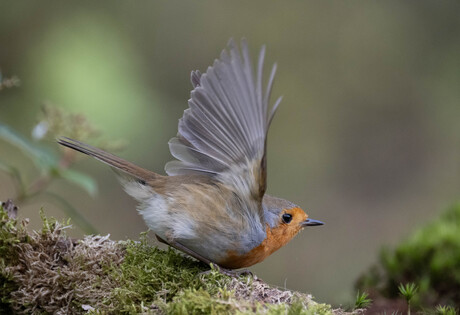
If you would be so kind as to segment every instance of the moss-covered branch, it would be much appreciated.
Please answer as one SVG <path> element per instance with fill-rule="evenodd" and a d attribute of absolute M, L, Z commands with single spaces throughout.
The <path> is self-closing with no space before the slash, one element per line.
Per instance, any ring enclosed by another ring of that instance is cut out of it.
<path fill-rule="evenodd" d="M 310 295 L 275 288 L 254 277 L 231 278 L 214 270 L 203 274 L 209 267 L 188 258 L 173 250 L 162 250 L 151 244 L 144 233 L 138 242 L 132 241 L 118 242 L 110 240 L 107 236 L 88 236 L 81 240 L 73 240 L 67 237 L 64 231 L 71 226 L 43 217 L 43 227 L 41 231 L 26 232 L 26 220 L 19 222 L 1 209 L 0 214 L 0 312 L 73 314 L 152 313 L 192 314 L 224 314 L 247 313 L 286 314 L 343 314 L 343 310 L 332 310 L 331 305 L 315 303 Z"/>

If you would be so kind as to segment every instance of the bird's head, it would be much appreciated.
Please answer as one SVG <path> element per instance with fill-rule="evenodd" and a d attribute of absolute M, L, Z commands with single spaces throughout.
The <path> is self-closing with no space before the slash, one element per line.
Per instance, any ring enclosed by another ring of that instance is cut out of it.
<path fill-rule="evenodd" d="M 278 227 L 283 225 L 284 229 L 295 231 L 297 233 L 302 229 L 308 226 L 312 226 L 323 225 L 323 222 L 317 220 L 309 219 L 307 213 L 299 207 L 291 207 L 293 208 L 284 209 L 280 212 L 280 216 L 278 226 Z"/>
<path fill-rule="evenodd" d="M 221 266 L 232 269 L 246 267 L 250 266 L 262 261 L 274 252 L 286 244 L 305 227 L 310 226 L 322 225 L 324 223 L 320 221 L 309 219 L 307 214 L 301 208 L 286 200 L 270 196 L 265 194 L 262 203 L 264 213 L 264 217 L 266 224 L 266 237 L 262 242 L 254 247 L 244 255 L 233 253 L 225 260 L 220 262 Z"/>
<path fill-rule="evenodd" d="M 308 218 L 308 215 L 298 206 L 286 200 L 266 195 L 265 194 L 263 201 L 264 213 L 267 223 L 269 224 L 270 230 L 274 237 L 278 238 L 278 241 L 284 244 L 288 242 L 304 228 L 310 226 L 324 225 L 324 223 L 320 221 Z"/>

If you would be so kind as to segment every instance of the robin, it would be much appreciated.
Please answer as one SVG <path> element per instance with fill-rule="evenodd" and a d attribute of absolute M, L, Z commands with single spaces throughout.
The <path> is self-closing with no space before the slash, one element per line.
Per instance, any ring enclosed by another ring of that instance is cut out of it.
<path fill-rule="evenodd" d="M 260 262 L 287 243 L 305 227 L 323 225 L 320 221 L 310 219 L 300 207 L 289 201 L 265 194 L 267 183 L 267 133 L 276 110 L 281 101 L 280 96 L 269 112 L 269 100 L 276 69 L 276 63 L 272 68 L 266 89 L 262 88 L 263 67 L 265 47 L 260 50 L 255 77 L 246 40 L 241 40 L 241 52 L 231 39 L 227 47 L 203 75 L 198 70 L 191 73 L 192 90 L 189 105 L 179 122 L 177 136 L 169 141 L 170 152 L 176 159 L 165 164 L 166 176 L 147 170 L 107 152 L 75 140 L 63 137 L 58 140 L 60 144 L 93 157 L 111 166 L 116 172 L 126 192 L 139 202 L 138 210 L 148 226 L 156 235 L 157 239 L 209 265 L 214 264 L 225 273 L 234 274 L 233 270 L 250 266 Z"/>

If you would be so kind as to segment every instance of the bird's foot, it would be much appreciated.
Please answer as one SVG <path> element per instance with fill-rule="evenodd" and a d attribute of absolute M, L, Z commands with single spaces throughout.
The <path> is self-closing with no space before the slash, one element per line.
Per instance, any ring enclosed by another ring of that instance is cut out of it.
<path fill-rule="evenodd" d="M 246 269 L 236 270 L 224 268 L 215 264 L 210 264 L 211 268 L 210 270 L 206 271 L 200 273 L 200 275 L 204 275 L 209 274 L 213 271 L 211 270 L 216 270 L 222 274 L 232 277 L 238 277 L 246 275 L 250 276 L 255 277 L 253 273 L 250 270 Z"/>
<path fill-rule="evenodd" d="M 247 276 L 255 277 L 253 273 L 249 270 L 247 269 L 235 270 L 227 269 L 220 267 L 219 272 L 228 276 L 234 277 Z"/>

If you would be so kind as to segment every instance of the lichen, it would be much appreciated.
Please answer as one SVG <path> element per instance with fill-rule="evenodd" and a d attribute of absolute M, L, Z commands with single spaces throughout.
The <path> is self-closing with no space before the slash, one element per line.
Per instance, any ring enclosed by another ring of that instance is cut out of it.
<path fill-rule="evenodd" d="M 315 303 L 310 295 L 273 287 L 252 276 L 234 278 L 226 276 L 214 270 L 171 249 L 161 250 L 151 243 L 145 233 L 141 234 L 140 241 L 111 241 L 108 236 L 87 236 L 81 240 L 73 240 L 66 236 L 65 232 L 70 226 L 68 222 L 59 222 L 42 215 L 43 227 L 41 231 L 26 232 L 27 222 L 9 218 L 0 206 L 0 313 L 111 314 L 115 313 L 180 314 L 342 314 L 342 310 L 332 310 L 331 305 Z"/>

